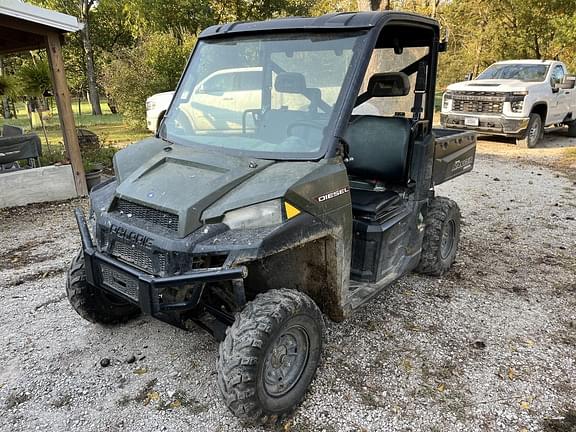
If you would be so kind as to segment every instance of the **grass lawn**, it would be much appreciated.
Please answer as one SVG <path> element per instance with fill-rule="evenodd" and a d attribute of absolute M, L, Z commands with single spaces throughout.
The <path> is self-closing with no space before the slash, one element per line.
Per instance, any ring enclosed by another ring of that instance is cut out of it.
<path fill-rule="evenodd" d="M 98 135 L 102 144 L 117 147 L 123 147 L 150 135 L 150 133 L 144 127 L 141 129 L 135 129 L 125 125 L 120 114 L 112 114 L 108 106 L 104 100 L 101 104 L 103 116 L 95 116 L 91 115 L 91 108 L 89 102 L 83 101 L 79 105 L 77 101 L 73 101 L 72 106 L 73 108 L 76 127 L 88 129 Z M 30 120 L 26 111 L 26 107 L 24 103 L 17 103 L 16 107 L 18 119 L 7 119 L 0 118 L 0 126 L 7 124 L 23 127 L 27 132 L 32 131 L 40 136 L 44 147 L 46 147 L 46 139 L 40 123 L 39 117 L 37 113 L 33 113 L 33 128 L 31 127 Z M 54 106 L 48 119 L 45 120 L 46 128 L 46 134 L 51 148 L 58 148 L 63 146 L 63 141 L 62 134 L 55 104 L 53 103 Z"/>

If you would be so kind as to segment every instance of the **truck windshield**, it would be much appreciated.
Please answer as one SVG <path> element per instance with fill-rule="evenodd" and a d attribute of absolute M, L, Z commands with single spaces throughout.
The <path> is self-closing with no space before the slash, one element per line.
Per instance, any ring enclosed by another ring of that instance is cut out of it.
<path fill-rule="evenodd" d="M 331 138 L 332 128 L 328 127 L 339 107 L 354 57 L 363 48 L 364 32 L 349 33 L 306 33 L 274 35 L 260 35 L 200 41 L 185 72 L 159 133 L 161 137 L 176 143 L 206 146 L 257 157 L 275 159 L 308 159 L 322 157 Z"/>
<path fill-rule="evenodd" d="M 541 82 L 545 80 L 549 66 L 545 64 L 494 64 L 487 69 L 477 77 L 478 80 L 487 79 L 500 79 L 519 80 L 529 82 Z"/>

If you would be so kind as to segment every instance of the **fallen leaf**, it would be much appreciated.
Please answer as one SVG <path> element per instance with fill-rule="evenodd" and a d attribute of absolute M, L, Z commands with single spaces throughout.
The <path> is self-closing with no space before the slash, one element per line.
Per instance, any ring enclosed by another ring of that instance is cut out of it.
<path fill-rule="evenodd" d="M 292 420 L 288 420 L 283 426 L 283 430 L 284 432 L 288 432 L 292 430 Z"/>
<path fill-rule="evenodd" d="M 521 401 L 520 404 L 520 408 L 524 410 L 528 410 L 530 407 L 530 403 L 527 401 Z"/>
<path fill-rule="evenodd" d="M 158 392 L 156 391 L 152 391 L 147 394 L 147 398 L 152 401 L 158 401 L 160 398 L 160 396 Z"/>
<path fill-rule="evenodd" d="M 518 373 L 515 369 L 510 367 L 507 374 L 509 379 L 513 381 L 518 377 Z"/>
<path fill-rule="evenodd" d="M 148 372 L 148 369 L 144 367 L 139 368 L 135 369 L 133 373 L 137 375 L 142 375 Z"/>
<path fill-rule="evenodd" d="M 180 407 L 182 403 L 181 402 L 179 399 L 176 399 L 169 404 L 169 408 L 173 409 L 176 408 Z"/>
<path fill-rule="evenodd" d="M 530 339 L 526 339 L 525 341 L 525 345 L 530 348 L 532 348 L 535 344 L 535 342 L 534 341 Z"/>
<path fill-rule="evenodd" d="M 440 384 L 437 386 L 437 390 L 440 392 L 444 392 L 445 390 L 445 386 L 444 384 Z"/>
<path fill-rule="evenodd" d="M 407 372 L 411 372 L 411 371 L 413 368 L 412 361 L 411 363 L 410 359 L 404 359 L 402 362 L 402 366 L 405 370 Z"/>

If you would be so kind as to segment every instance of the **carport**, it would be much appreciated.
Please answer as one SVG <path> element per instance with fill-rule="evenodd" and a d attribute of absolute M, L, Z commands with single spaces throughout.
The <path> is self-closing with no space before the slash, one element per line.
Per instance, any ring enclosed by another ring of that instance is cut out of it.
<path fill-rule="evenodd" d="M 0 5 L 0 55 L 10 54 L 39 49 L 46 49 L 51 72 L 54 92 L 65 147 L 71 162 L 71 171 L 69 166 L 38 168 L 0 175 L 2 186 L 2 195 L 11 194 L 16 198 L 16 203 L 24 203 L 55 200 L 87 195 L 87 189 L 85 175 L 76 131 L 69 90 L 66 80 L 62 48 L 65 33 L 78 31 L 83 27 L 75 17 L 15 0 L 1 0 Z M 18 200 L 18 195 L 24 195 L 23 199 Z M 13 190 L 14 186 L 20 190 Z M 8 206 L 12 201 L 8 200 Z"/>

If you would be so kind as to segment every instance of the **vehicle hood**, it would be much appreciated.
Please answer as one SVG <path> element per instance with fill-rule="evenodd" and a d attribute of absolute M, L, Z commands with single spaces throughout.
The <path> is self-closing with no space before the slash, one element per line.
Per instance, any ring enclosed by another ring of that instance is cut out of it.
<path fill-rule="evenodd" d="M 146 99 L 146 102 L 156 102 L 165 100 L 169 103 L 172 99 L 174 95 L 175 91 L 170 91 L 168 92 L 158 93 L 151 96 Z"/>
<path fill-rule="evenodd" d="M 469 81 L 465 81 L 452 84 L 448 86 L 447 90 L 452 91 L 474 91 L 503 92 L 524 91 L 528 91 L 533 87 L 541 85 L 543 83 L 536 82 L 532 83 L 519 80 L 473 80 Z"/>
<path fill-rule="evenodd" d="M 119 183 L 115 192 L 116 199 L 123 199 L 143 206 L 178 215 L 178 235 L 183 237 L 194 231 L 202 225 L 201 218 L 202 212 L 236 187 L 275 162 L 262 160 L 254 161 L 250 159 L 218 152 L 204 151 L 181 145 L 169 145 L 161 140 L 151 139 L 144 142 L 142 148 L 138 151 L 138 144 L 127 148 L 127 154 L 118 153 L 115 163 Z M 139 164 L 134 161 L 136 153 L 142 153 L 141 158 L 146 159 Z M 149 148 L 156 144 L 154 151 Z"/>
<path fill-rule="evenodd" d="M 200 228 L 207 221 L 215 221 L 231 210 L 274 199 L 285 197 L 289 190 L 319 167 L 319 163 L 304 161 L 275 161 L 249 158 L 227 154 L 221 151 L 210 151 L 200 147 L 174 144 L 155 138 L 149 138 L 116 153 L 114 160 L 117 181 L 115 189 L 106 204 L 108 211 L 115 211 L 117 200 L 123 199 L 142 206 L 178 215 L 178 237 L 183 238 Z"/>

